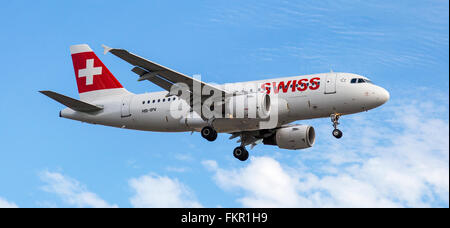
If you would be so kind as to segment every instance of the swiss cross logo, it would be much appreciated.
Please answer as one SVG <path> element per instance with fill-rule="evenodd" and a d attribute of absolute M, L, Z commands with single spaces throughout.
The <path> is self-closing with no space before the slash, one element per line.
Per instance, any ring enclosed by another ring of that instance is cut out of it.
<path fill-rule="evenodd" d="M 94 52 L 90 51 L 88 52 L 84 52 L 72 54 L 72 58 L 75 75 L 79 93 L 89 92 L 99 90 L 120 88 L 124 88 L 122 86 L 108 69 L 102 62 L 95 54 Z"/>
<path fill-rule="evenodd" d="M 102 73 L 102 67 L 94 67 L 94 59 L 87 59 L 86 62 L 86 68 L 84 69 L 79 69 L 78 74 L 78 76 L 79 78 L 86 77 L 86 85 L 92 85 L 93 83 L 94 76 L 103 74 Z"/>

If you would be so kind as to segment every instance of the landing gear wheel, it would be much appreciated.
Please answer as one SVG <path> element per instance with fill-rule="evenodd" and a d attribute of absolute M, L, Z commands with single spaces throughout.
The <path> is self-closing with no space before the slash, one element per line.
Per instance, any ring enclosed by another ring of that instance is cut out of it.
<path fill-rule="evenodd" d="M 332 133 L 332 135 L 338 139 L 342 137 L 343 135 L 342 131 L 341 131 L 336 127 L 340 124 L 339 123 L 340 114 L 331 114 L 331 120 L 333 124 L 334 129 Z"/>
<path fill-rule="evenodd" d="M 249 155 L 249 154 L 245 147 L 239 146 L 241 147 L 236 147 L 233 152 L 234 157 L 235 157 L 241 161 L 246 161 L 248 159 Z"/>
<path fill-rule="evenodd" d="M 201 131 L 201 134 L 203 138 L 207 139 L 209 141 L 215 141 L 217 138 L 217 133 L 212 127 L 208 126 L 204 127 Z"/>
<path fill-rule="evenodd" d="M 338 129 L 334 129 L 332 133 L 334 137 L 338 138 L 338 139 L 342 137 L 343 135 L 342 131 L 341 131 Z"/>

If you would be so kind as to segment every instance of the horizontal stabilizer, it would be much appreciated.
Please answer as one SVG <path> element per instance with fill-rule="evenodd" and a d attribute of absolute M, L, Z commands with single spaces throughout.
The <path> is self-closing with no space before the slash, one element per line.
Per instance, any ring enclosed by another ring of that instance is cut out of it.
<path fill-rule="evenodd" d="M 103 108 L 94 105 L 81 101 L 71 98 L 55 92 L 51 91 L 38 91 L 41 93 L 68 107 L 76 111 L 89 113 L 90 112 L 94 112 L 102 110 Z"/>

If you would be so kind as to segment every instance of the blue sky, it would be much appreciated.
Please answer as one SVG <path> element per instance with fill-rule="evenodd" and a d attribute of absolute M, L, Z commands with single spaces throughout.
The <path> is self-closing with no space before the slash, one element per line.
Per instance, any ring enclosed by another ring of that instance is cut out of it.
<path fill-rule="evenodd" d="M 0 57 L 3 81 L 0 85 L 3 122 L 0 133 L 0 207 L 254 207 L 449 207 L 449 64 L 449 2 L 444 0 L 426 1 L 228 1 L 58 1 L 5 1 L 0 10 L 0 41 L 3 45 Z M 391 92 L 391 100 L 380 108 L 364 113 L 344 117 L 340 124 L 345 136 L 340 141 L 331 137 L 331 122 L 327 119 L 303 121 L 314 126 L 318 133 L 315 147 L 306 150 L 290 151 L 268 146 L 258 146 L 250 151 L 252 158 L 243 164 L 232 157 L 232 149 L 238 145 L 221 134 L 215 143 L 206 142 L 198 133 L 157 133 L 133 131 L 90 125 L 59 118 L 57 113 L 64 107 L 36 92 L 43 89 L 50 89 L 74 97 L 78 97 L 69 50 L 71 44 L 88 43 L 118 79 L 129 90 L 136 93 L 159 91 L 158 87 L 146 82 L 138 82 L 129 65 L 112 55 L 101 55 L 101 44 L 126 49 L 188 75 L 201 74 L 204 81 L 222 83 L 335 71 L 355 73 L 365 75 Z"/>

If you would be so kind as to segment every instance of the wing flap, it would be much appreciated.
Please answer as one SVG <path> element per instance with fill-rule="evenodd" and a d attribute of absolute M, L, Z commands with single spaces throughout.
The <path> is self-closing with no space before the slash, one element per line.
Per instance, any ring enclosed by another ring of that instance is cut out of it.
<path fill-rule="evenodd" d="M 157 74 L 149 72 L 139 67 L 135 67 L 131 70 L 135 73 L 140 76 L 138 80 L 139 81 L 147 80 L 155 84 L 163 89 L 167 91 L 170 91 L 170 87 L 174 84 L 170 82 L 159 77 Z"/>

